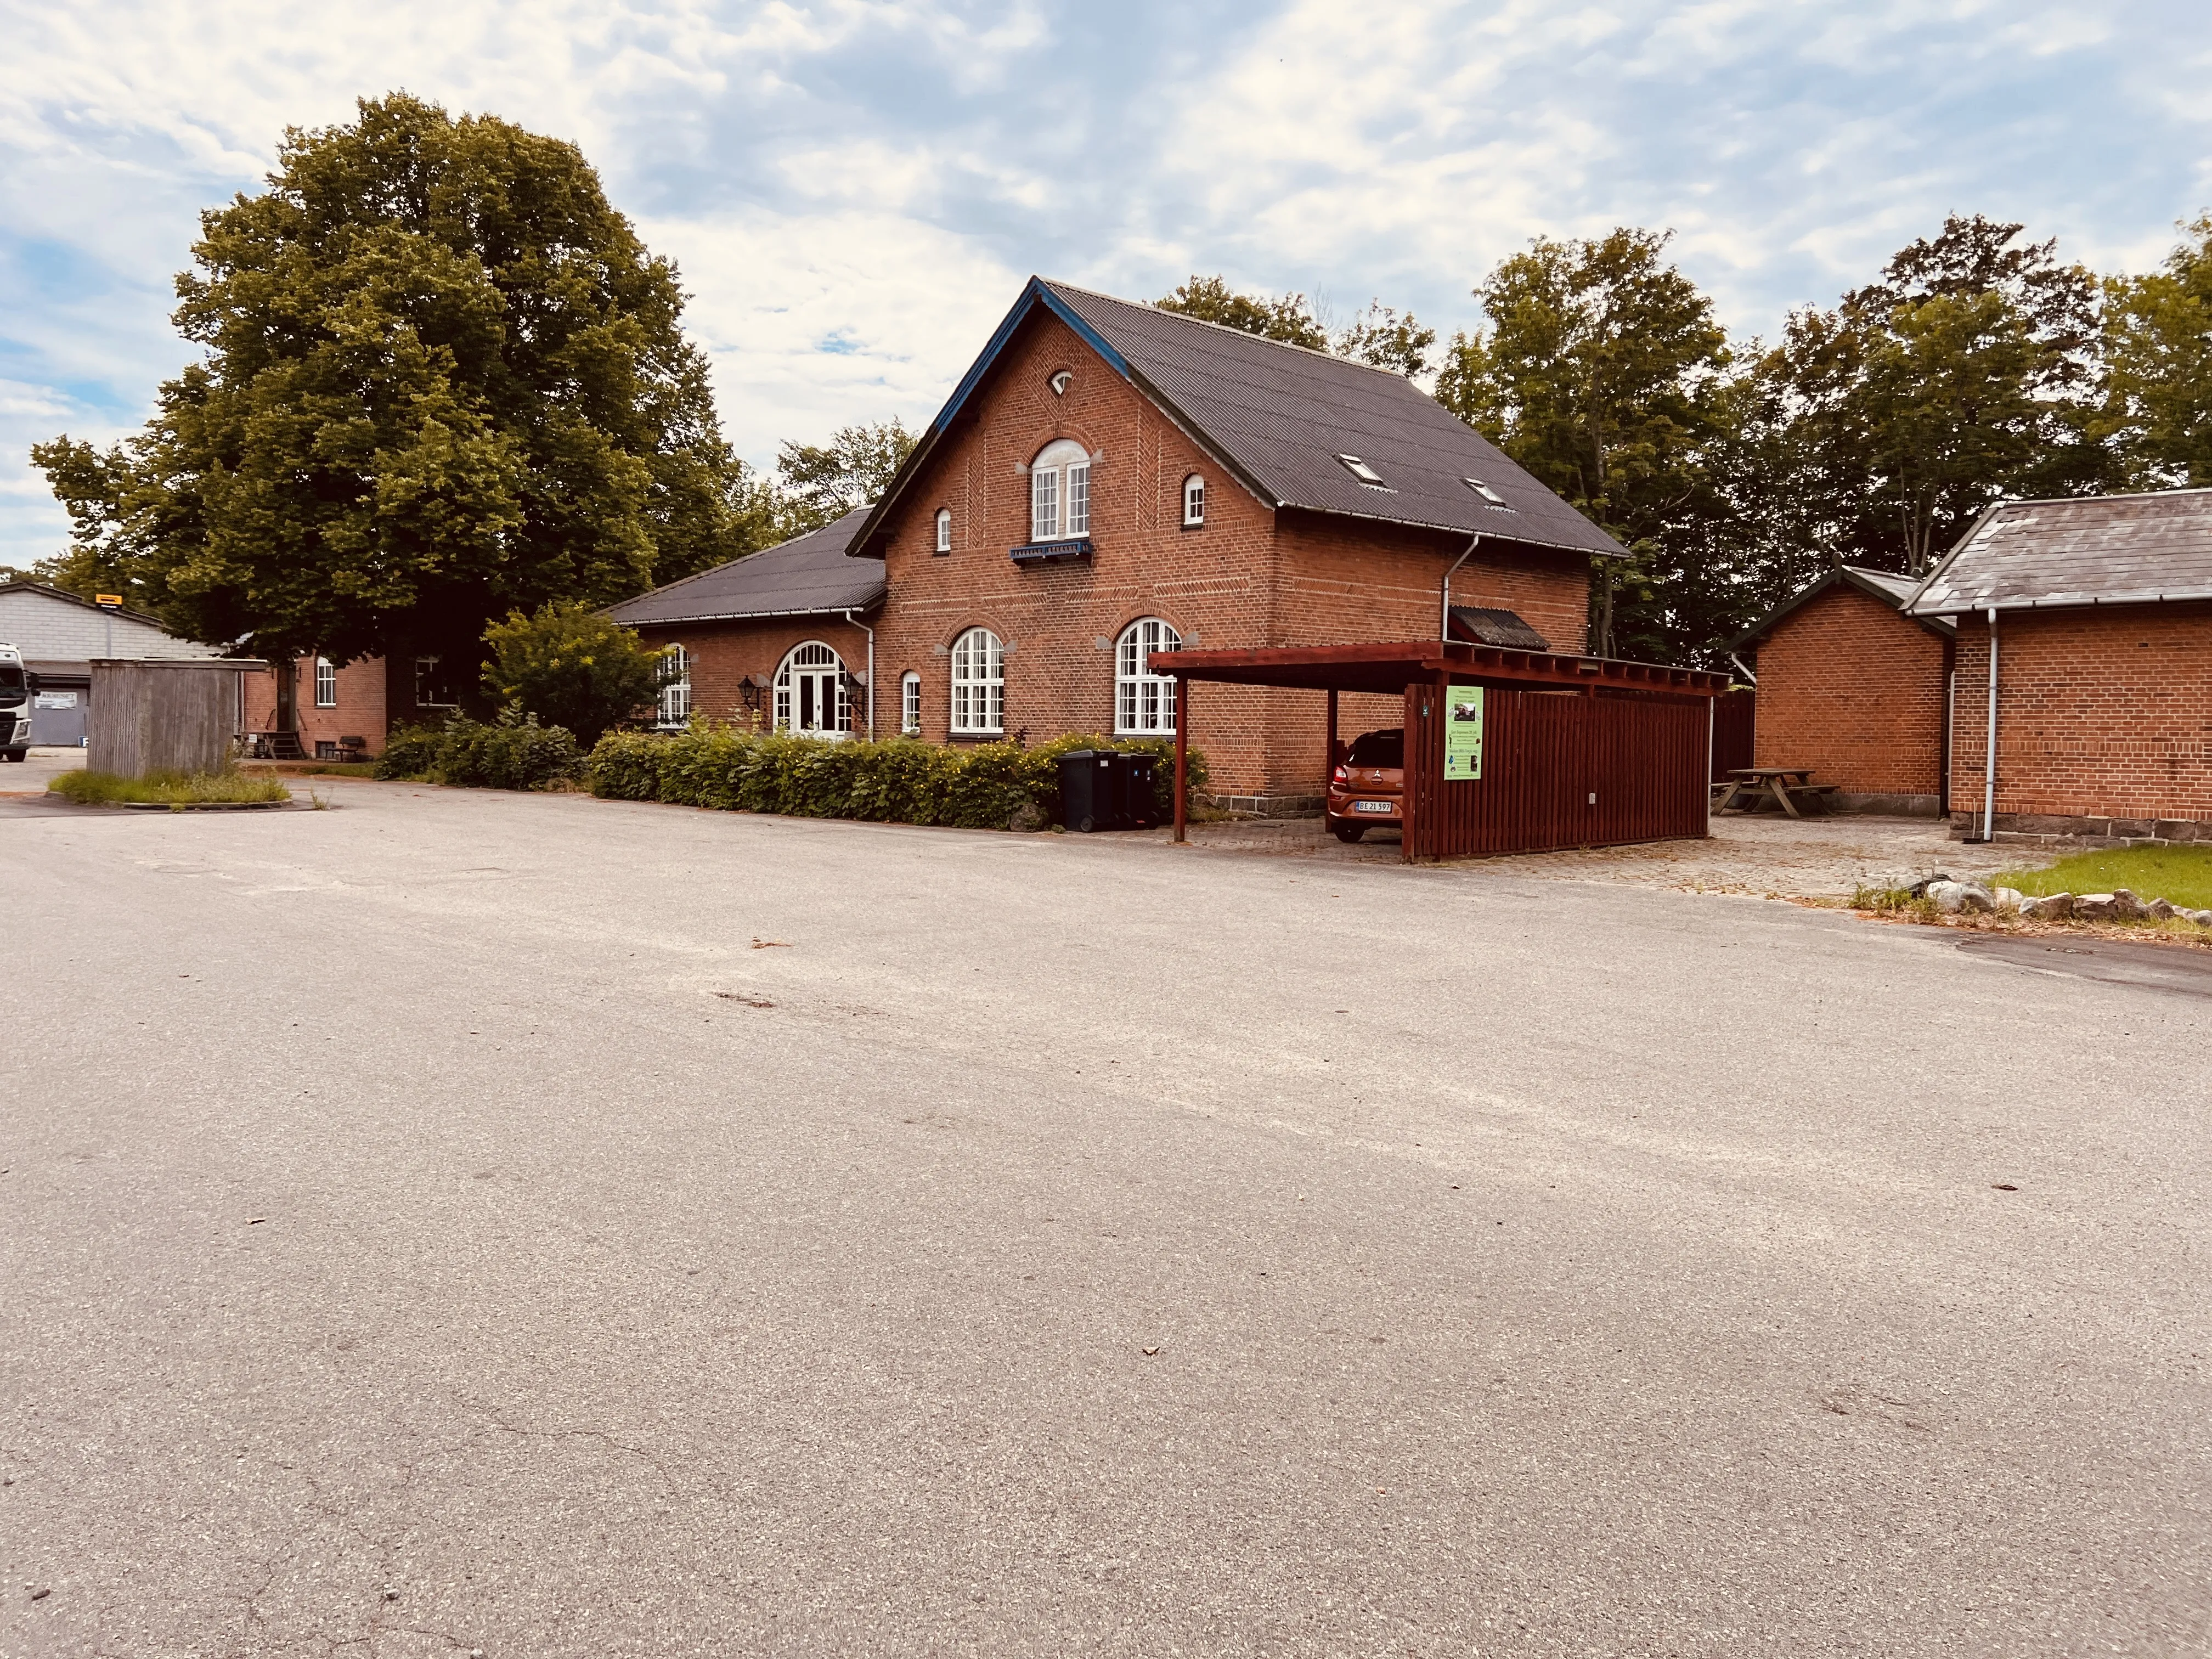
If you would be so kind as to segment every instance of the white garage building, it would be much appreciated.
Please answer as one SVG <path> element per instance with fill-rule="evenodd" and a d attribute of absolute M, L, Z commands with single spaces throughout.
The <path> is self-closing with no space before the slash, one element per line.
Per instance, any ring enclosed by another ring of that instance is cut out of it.
<path fill-rule="evenodd" d="M 92 659 L 101 657 L 167 659 L 216 658 L 224 654 L 220 648 L 177 638 L 166 631 L 155 618 L 127 610 L 109 610 L 75 594 L 42 584 L 19 580 L 0 583 L 0 641 L 16 647 L 39 685 L 33 700 L 32 744 L 78 746 L 86 740 Z"/>

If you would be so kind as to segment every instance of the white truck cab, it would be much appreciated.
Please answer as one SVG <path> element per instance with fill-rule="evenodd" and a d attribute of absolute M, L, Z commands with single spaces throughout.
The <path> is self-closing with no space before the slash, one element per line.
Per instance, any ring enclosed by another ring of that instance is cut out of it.
<path fill-rule="evenodd" d="M 20 651 L 12 644 L 0 643 L 0 758 L 16 763 L 25 762 L 31 732 L 33 680 Z"/>

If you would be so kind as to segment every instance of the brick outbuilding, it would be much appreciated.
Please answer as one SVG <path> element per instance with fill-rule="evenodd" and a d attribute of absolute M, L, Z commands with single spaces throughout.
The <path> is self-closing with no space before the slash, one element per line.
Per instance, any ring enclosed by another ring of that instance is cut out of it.
<path fill-rule="evenodd" d="M 2212 842 L 2212 489 L 2008 503 L 1990 509 L 1931 574 L 1907 607 L 1914 617 L 1952 618 L 1957 628 L 1950 782 L 1952 834 L 1963 839 L 2033 840 L 2075 836 L 2094 842 Z"/>
<path fill-rule="evenodd" d="M 1247 649 L 1459 637 L 1503 628 L 1525 647 L 1577 654 L 1585 648 L 1590 559 L 1621 556 L 1618 544 L 1401 375 L 1042 279 L 1032 279 L 878 504 L 816 536 L 842 538 L 859 577 L 835 611 L 710 615 L 698 599 L 718 581 L 749 587 L 761 560 L 818 563 L 825 542 L 786 544 L 612 609 L 653 641 L 685 644 L 692 708 L 718 718 L 805 726 L 798 699 L 807 674 L 842 673 L 842 730 L 873 730 L 955 744 L 1084 732 L 1146 736 L 1174 732 L 1176 687 L 1151 659 L 1183 647 Z M 1218 796 L 1260 811 L 1316 810 L 1326 779 L 1321 692 L 1239 685 L 1209 703 L 1205 740 Z M 1346 729 L 1399 725 L 1399 699 L 1347 698 Z"/>
<path fill-rule="evenodd" d="M 1832 569 L 1771 612 L 1734 644 L 1735 653 L 1757 657 L 1753 765 L 1811 767 L 1817 781 L 1837 787 L 1836 805 L 1853 810 L 1936 816 L 1946 810 L 1944 776 L 1947 700 L 1954 629 L 1948 618 L 1910 616 L 1906 609 L 1919 585 L 1909 578 L 1851 566 Z"/>

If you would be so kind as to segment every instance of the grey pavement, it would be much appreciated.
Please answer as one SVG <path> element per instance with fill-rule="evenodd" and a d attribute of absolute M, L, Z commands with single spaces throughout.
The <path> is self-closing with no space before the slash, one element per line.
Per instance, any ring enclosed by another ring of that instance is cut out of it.
<path fill-rule="evenodd" d="M 2181 1655 L 2212 1644 L 2206 986 L 1959 950 L 1954 936 L 1759 900 L 1464 868 L 1269 859 L 1123 838 L 942 832 L 335 781 L 330 812 L 0 817 L 0 1006 L 12 1035 L 0 1080 L 0 1654 L 483 1655 Z"/>
<path fill-rule="evenodd" d="M 22 763 L 0 763 L 0 793 L 14 794 L 45 792 L 51 779 L 64 771 L 83 769 L 87 751 L 81 746 L 39 746 L 29 749 Z"/>

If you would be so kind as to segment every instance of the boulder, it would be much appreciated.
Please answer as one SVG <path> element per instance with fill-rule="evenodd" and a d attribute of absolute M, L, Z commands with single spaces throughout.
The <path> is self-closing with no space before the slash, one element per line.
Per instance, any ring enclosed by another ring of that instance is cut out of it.
<path fill-rule="evenodd" d="M 2113 907 L 2112 913 L 2113 919 L 2125 921 L 2141 921 L 2149 914 L 2142 901 L 2130 889 L 2115 889 L 2112 896 Z"/>
<path fill-rule="evenodd" d="M 1929 888 L 1938 883 L 1950 883 L 1953 879 L 1948 872 L 1939 872 L 1912 884 L 1907 890 L 1910 897 L 1917 900 L 1927 896 Z"/>
<path fill-rule="evenodd" d="M 2201 927 L 2212 927 L 2212 908 L 2192 910 L 2186 913 L 2189 919 Z"/>
<path fill-rule="evenodd" d="M 1006 827 L 1011 831 L 1018 833 L 1034 833 L 1048 830 L 1050 826 L 1049 816 L 1031 801 L 1018 807 L 1012 816 Z"/>
<path fill-rule="evenodd" d="M 2153 920 L 2162 921 L 2171 920 L 2178 914 L 2177 908 L 2163 897 L 2153 900 L 2147 908 L 2147 914 Z"/>
<path fill-rule="evenodd" d="M 1932 879 L 1926 886 L 1923 896 L 1936 903 L 1947 915 L 1964 912 L 1987 913 L 1995 910 L 1995 901 L 1988 890 L 1978 884 Z"/>
<path fill-rule="evenodd" d="M 2021 915 L 2039 920 L 2070 920 L 2075 914 L 2075 897 L 2069 893 L 2062 892 L 2035 899 L 2027 900 L 2021 905 Z"/>
<path fill-rule="evenodd" d="M 2073 915 L 2076 919 L 2088 921 L 2112 920 L 2114 916 L 2115 894 L 2106 893 L 2078 896 L 2074 902 Z"/>
<path fill-rule="evenodd" d="M 2001 886 L 1992 890 L 1991 896 L 1997 909 L 2018 911 L 2024 908 L 2025 896 L 2019 890 Z"/>

